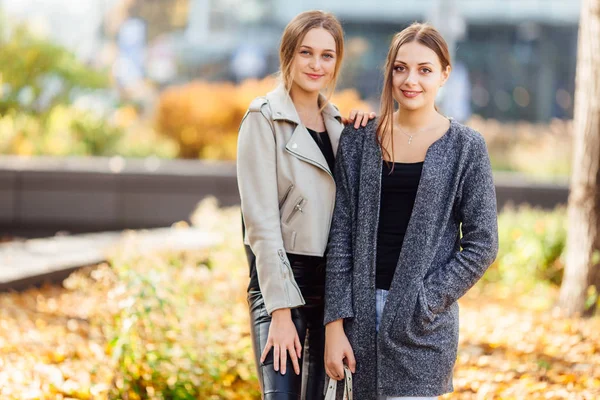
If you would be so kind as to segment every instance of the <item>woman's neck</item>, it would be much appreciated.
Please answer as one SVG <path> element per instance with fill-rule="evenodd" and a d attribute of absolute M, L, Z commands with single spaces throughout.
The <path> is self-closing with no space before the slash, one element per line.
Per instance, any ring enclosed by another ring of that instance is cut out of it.
<path fill-rule="evenodd" d="M 293 84 L 290 92 L 290 96 L 299 115 L 302 116 L 314 115 L 319 113 L 319 106 L 318 102 L 319 98 L 319 91 L 312 92 L 308 92 Z"/>
<path fill-rule="evenodd" d="M 429 126 L 438 124 L 444 117 L 435 110 L 435 108 L 426 108 L 415 110 L 408 110 L 400 108 L 394 115 L 394 123 L 400 125 L 405 130 L 411 132 L 418 131 L 429 127 Z"/>

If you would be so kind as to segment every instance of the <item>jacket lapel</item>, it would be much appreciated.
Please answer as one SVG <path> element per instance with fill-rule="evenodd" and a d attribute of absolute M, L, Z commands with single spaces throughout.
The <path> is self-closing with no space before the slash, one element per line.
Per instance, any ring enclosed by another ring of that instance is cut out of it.
<path fill-rule="evenodd" d="M 304 161 L 314 165 L 326 171 L 329 175 L 333 176 L 329 168 L 326 160 L 322 152 L 315 141 L 303 125 L 297 125 L 290 139 L 286 145 L 286 150 L 293 155 Z"/>
<path fill-rule="evenodd" d="M 291 137 L 286 144 L 286 151 L 298 158 L 322 169 L 333 177 L 333 175 L 323 154 L 318 145 L 301 122 L 300 118 L 288 93 L 284 86 L 281 83 L 278 87 L 267 95 L 272 112 L 272 117 L 273 121 L 284 120 L 296 125 Z M 335 107 L 328 103 L 325 107 L 322 112 L 326 128 L 331 142 L 334 155 L 336 154 L 339 140 L 343 127 L 339 112 Z M 327 100 L 321 94 L 319 99 L 320 105 Z"/>

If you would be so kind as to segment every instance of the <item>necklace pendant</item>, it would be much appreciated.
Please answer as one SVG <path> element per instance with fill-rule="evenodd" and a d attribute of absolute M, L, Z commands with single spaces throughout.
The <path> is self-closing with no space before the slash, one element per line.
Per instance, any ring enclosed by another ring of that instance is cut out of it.
<path fill-rule="evenodd" d="M 413 137 L 414 136 L 409 136 L 409 139 L 408 144 L 410 145 L 412 141 Z"/>

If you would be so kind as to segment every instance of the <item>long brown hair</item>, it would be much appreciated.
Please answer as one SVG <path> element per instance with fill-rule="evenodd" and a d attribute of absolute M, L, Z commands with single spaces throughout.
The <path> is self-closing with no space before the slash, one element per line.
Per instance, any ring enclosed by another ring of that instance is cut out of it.
<path fill-rule="evenodd" d="M 447 44 L 439 32 L 431 25 L 424 23 L 414 23 L 397 34 L 393 38 L 390 46 L 384 70 L 384 83 L 381 98 L 380 109 L 381 114 L 379 119 L 376 133 L 379 144 L 385 159 L 394 161 L 393 154 L 391 154 L 384 148 L 383 144 L 389 136 L 393 148 L 393 114 L 395 106 L 395 101 L 393 97 L 392 90 L 393 69 L 395 60 L 400 47 L 406 43 L 417 42 L 433 50 L 437 55 L 444 71 L 451 64 L 450 55 Z"/>
<path fill-rule="evenodd" d="M 284 30 L 281 41 L 279 53 L 280 65 L 280 72 L 284 85 L 288 91 L 291 89 L 293 78 L 292 64 L 295 56 L 305 36 L 311 29 L 318 28 L 322 28 L 329 32 L 334 38 L 336 45 L 336 64 L 332 78 L 326 89 L 326 97 L 328 101 L 334 90 L 338 77 L 343 57 L 344 49 L 343 30 L 339 21 L 333 14 L 327 12 L 316 10 L 303 12 L 299 14 L 290 21 Z"/>

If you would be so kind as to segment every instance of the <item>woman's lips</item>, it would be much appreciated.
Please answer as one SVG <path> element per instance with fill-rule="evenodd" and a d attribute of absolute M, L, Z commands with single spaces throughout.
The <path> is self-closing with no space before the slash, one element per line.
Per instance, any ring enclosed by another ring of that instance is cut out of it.
<path fill-rule="evenodd" d="M 306 73 L 306 74 L 309 78 L 313 80 L 317 80 L 324 76 L 325 75 L 313 74 Z"/>
<path fill-rule="evenodd" d="M 414 91 L 410 91 L 402 90 L 403 95 L 408 98 L 414 98 L 418 96 L 422 92 Z"/>

